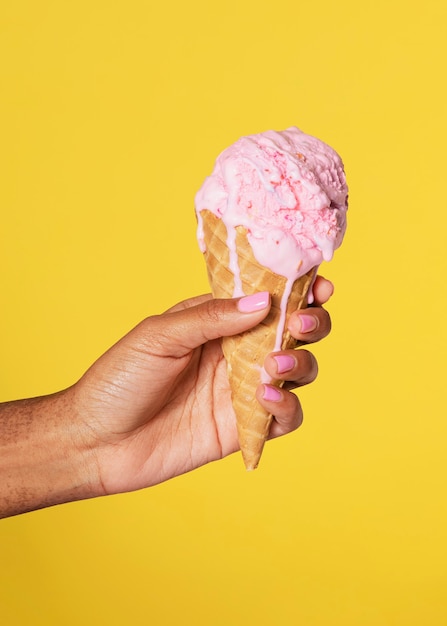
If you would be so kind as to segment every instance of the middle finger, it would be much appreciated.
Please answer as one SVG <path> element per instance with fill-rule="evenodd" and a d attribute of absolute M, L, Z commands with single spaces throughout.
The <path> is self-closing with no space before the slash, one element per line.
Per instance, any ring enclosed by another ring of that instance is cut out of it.
<path fill-rule="evenodd" d="M 309 307 L 309 308 L 297 310 L 290 315 L 288 322 L 288 329 L 292 336 L 299 341 L 305 343 L 313 343 L 322 339 L 328 335 L 331 329 L 331 320 L 328 312 L 324 309 L 320 307 Z"/>
<path fill-rule="evenodd" d="M 287 385 L 287 388 L 306 385 L 314 381 L 318 373 L 318 365 L 316 360 L 312 353 L 304 349 L 297 350 L 288 350 L 272 353 L 266 357 L 264 365 L 266 372 L 275 380 L 287 381 L 293 385 Z"/>

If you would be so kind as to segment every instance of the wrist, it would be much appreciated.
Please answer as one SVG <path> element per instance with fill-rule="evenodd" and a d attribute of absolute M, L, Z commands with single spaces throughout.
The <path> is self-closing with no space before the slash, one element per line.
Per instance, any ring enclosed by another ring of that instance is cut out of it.
<path fill-rule="evenodd" d="M 0 406 L 0 517 L 12 515 L 67 502 L 94 497 L 102 494 L 97 479 L 96 457 L 94 450 L 89 440 L 87 429 L 78 419 L 74 399 L 73 387 L 53 395 L 8 403 Z"/>

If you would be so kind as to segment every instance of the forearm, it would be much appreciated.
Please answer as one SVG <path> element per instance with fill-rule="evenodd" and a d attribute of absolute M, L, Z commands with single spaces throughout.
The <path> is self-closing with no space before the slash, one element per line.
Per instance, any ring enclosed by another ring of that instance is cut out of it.
<path fill-rule="evenodd" d="M 75 417 L 70 390 L 53 395 L 0 404 L 0 518 L 22 513 L 32 510 L 71 501 L 93 497 L 97 495 L 94 451 L 88 446 L 88 437 Z"/>

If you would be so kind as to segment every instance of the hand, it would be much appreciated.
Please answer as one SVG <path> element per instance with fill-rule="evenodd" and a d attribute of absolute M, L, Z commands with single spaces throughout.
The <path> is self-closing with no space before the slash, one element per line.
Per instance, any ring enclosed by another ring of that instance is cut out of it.
<path fill-rule="evenodd" d="M 241 312 L 238 307 L 239 300 L 214 300 L 208 295 L 190 299 L 175 306 L 164 314 L 146 319 L 101 357 L 69 392 L 81 429 L 84 447 L 94 451 L 95 467 L 91 480 L 98 495 L 135 490 L 158 483 L 234 452 L 238 449 L 236 428 L 220 338 L 242 332 L 258 324 L 268 313 L 271 303 L 266 299 L 265 306 L 251 312 Z M 270 435 L 276 437 L 296 429 L 302 423 L 302 411 L 297 397 L 289 389 L 312 382 L 317 374 L 317 363 L 310 352 L 301 348 L 268 355 L 264 367 L 273 378 L 290 381 L 273 396 L 270 386 L 260 385 L 257 391 L 258 401 L 275 416 Z M 314 306 L 291 316 L 288 329 L 295 338 L 306 343 L 318 341 L 330 331 L 330 315 L 321 307 L 332 294 L 332 284 L 318 276 L 314 286 Z"/>

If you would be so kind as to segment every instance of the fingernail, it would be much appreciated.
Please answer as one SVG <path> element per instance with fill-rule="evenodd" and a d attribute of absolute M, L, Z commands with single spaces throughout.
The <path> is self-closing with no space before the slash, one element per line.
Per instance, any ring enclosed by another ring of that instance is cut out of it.
<path fill-rule="evenodd" d="M 265 384 L 264 387 L 263 399 L 268 401 L 271 402 L 279 402 L 282 398 L 282 393 L 277 387 L 270 385 Z"/>
<path fill-rule="evenodd" d="M 296 363 L 295 359 L 291 356 L 287 355 L 279 355 L 274 357 L 277 364 L 277 373 L 280 374 L 287 372 L 291 370 L 295 367 Z"/>
<path fill-rule="evenodd" d="M 300 325 L 301 323 L 300 332 L 303 333 L 307 333 L 312 331 L 316 329 L 317 327 L 317 321 L 315 317 L 314 316 L 306 315 L 300 315 Z"/>
<path fill-rule="evenodd" d="M 270 302 L 270 296 L 269 292 L 265 291 L 266 292 L 259 292 L 252 295 L 242 297 L 238 302 L 237 306 L 240 312 L 246 313 L 250 313 L 267 308 Z"/>

